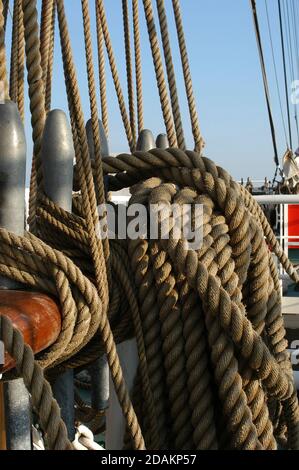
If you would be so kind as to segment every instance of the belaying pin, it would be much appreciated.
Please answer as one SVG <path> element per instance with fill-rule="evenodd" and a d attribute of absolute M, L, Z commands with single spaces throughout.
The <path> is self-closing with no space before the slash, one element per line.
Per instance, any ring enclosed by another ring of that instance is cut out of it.
<path fill-rule="evenodd" d="M 169 148 L 169 144 L 168 139 L 166 134 L 159 134 L 157 137 L 156 142 L 156 146 L 157 148 L 165 150 L 165 149 Z"/>
<path fill-rule="evenodd" d="M 154 148 L 155 148 L 155 144 L 154 137 L 151 131 L 147 129 L 143 129 L 140 133 L 137 141 L 136 150 L 146 152 Z"/>
<path fill-rule="evenodd" d="M 7 100 L 0 103 L 0 227 L 20 236 L 24 235 L 25 223 L 25 187 L 26 165 L 26 142 L 24 128 L 16 104 L 11 101 Z M 31 450 L 31 413 L 29 396 L 22 378 L 6 381 L 3 386 L 5 414 L 6 448 L 10 450 Z M 0 282 L 0 288 L 9 289 L 16 289 L 20 285 L 12 280 L 1 277 Z"/>
<path fill-rule="evenodd" d="M 51 200 L 61 208 L 68 212 L 72 211 L 73 164 L 75 159 L 75 155 L 71 129 L 65 114 L 62 110 L 56 109 L 48 113 L 46 121 L 42 140 L 41 157 L 43 173 L 43 178 L 45 193 Z M 70 369 L 58 376 L 52 386 L 54 395 L 61 409 L 61 415 L 67 427 L 69 440 L 73 441 L 75 437 L 74 393 L 74 377 L 73 370 Z"/>

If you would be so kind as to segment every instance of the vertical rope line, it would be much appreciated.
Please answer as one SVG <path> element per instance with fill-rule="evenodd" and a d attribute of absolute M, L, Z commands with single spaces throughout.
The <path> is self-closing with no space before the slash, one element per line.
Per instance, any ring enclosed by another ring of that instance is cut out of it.
<path fill-rule="evenodd" d="M 105 64 L 104 43 L 103 30 L 102 32 L 101 21 L 99 15 L 99 9 L 97 1 L 95 0 L 96 16 L 97 41 L 98 51 L 98 60 L 99 78 L 100 90 L 101 110 L 101 114 L 102 122 L 105 132 L 107 138 L 108 138 L 109 132 L 108 114 L 107 97 L 106 77 Z"/>
<path fill-rule="evenodd" d="M 178 144 L 178 147 L 184 150 L 186 148 L 183 129 L 178 96 L 176 83 L 175 72 L 173 62 L 168 29 L 167 18 L 165 9 L 164 0 L 156 0 L 157 4 L 162 41 L 165 60 L 171 100 L 172 109 Z"/>
<path fill-rule="evenodd" d="M 31 117 L 33 144 L 33 155 L 30 187 L 29 208 L 29 217 L 28 222 L 32 231 L 35 231 L 35 219 L 37 195 L 37 191 L 42 178 L 40 156 L 42 136 L 46 117 L 45 110 L 43 75 L 41 64 L 38 18 L 36 4 L 36 0 L 23 0 L 24 27 L 25 35 L 26 62 L 28 74 L 28 81 Z"/>
<path fill-rule="evenodd" d="M 139 135 L 142 130 L 144 126 L 143 113 L 143 103 L 142 80 L 142 71 L 141 52 L 140 39 L 139 16 L 139 7 L 138 0 L 133 0 L 133 20 L 134 38 L 135 60 L 135 68 L 136 84 L 137 106 L 138 133 Z"/>
<path fill-rule="evenodd" d="M 5 42 L 5 31 L 4 27 L 5 23 L 3 13 L 4 13 L 3 8 L 3 4 L 2 0 L 0 0 L 0 80 L 4 85 L 4 98 L 9 98 L 8 85 L 7 79 L 6 64 Z"/>
<path fill-rule="evenodd" d="M 75 68 L 68 29 L 63 0 L 56 0 L 58 15 L 65 78 L 72 126 L 75 130 L 75 146 L 77 166 L 80 179 L 83 209 L 90 241 L 90 246 L 91 254 L 94 264 L 96 281 L 98 285 L 99 294 L 104 306 L 107 306 L 107 297 L 108 287 L 106 275 L 105 262 L 101 241 L 97 237 L 95 228 L 98 224 L 98 218 L 96 198 L 90 159 L 85 129 L 85 125 Z"/>
<path fill-rule="evenodd" d="M 101 147 L 100 134 L 99 121 L 97 107 L 95 77 L 93 63 L 93 58 L 92 43 L 90 25 L 90 20 L 88 0 L 81 0 L 83 20 L 85 47 L 89 94 L 91 118 L 93 138 L 94 147 L 95 165 L 96 172 L 95 176 L 96 180 L 98 196 L 98 204 L 105 204 L 105 192 L 103 174 L 101 155 Z M 109 247 L 109 242 L 106 236 L 103 241 L 103 249 L 107 267 L 107 275 L 110 279 Z M 111 285 L 111 278 L 108 283 Z"/>
<path fill-rule="evenodd" d="M 24 120 L 24 65 L 25 53 L 24 32 L 22 0 L 15 0 L 14 5 L 13 17 L 12 40 L 11 62 L 10 71 L 10 94 L 11 100 L 17 104 L 22 120 Z"/>
<path fill-rule="evenodd" d="M 177 141 L 174 127 L 173 118 L 171 111 L 164 72 L 160 49 L 154 19 L 152 4 L 152 0 L 143 0 L 144 9 L 148 32 L 151 48 L 155 71 L 161 106 L 170 147 L 177 147 Z"/>
<path fill-rule="evenodd" d="M 4 31 L 6 31 L 7 19 L 8 15 L 9 1 L 10 0 L 4 0 L 3 3 L 3 9 L 4 25 Z"/>
<path fill-rule="evenodd" d="M 195 151 L 201 152 L 204 144 L 200 129 L 199 121 L 197 112 L 195 99 L 193 91 L 192 79 L 191 74 L 185 38 L 182 20 L 179 0 L 172 0 L 173 9 L 175 18 L 178 39 L 180 51 L 182 65 L 185 83 L 186 92 L 188 103 L 193 135 L 195 144 Z"/>
<path fill-rule="evenodd" d="M 42 3 L 41 19 L 40 36 L 40 47 L 41 61 L 41 65 L 43 72 L 43 79 L 45 87 L 46 87 L 48 71 L 49 58 L 51 43 L 52 24 L 53 12 L 53 6 L 54 8 L 53 0 L 43 0 Z"/>
<path fill-rule="evenodd" d="M 12 35 L 11 49 L 10 72 L 9 89 L 9 93 L 11 100 L 17 103 L 17 97 L 18 79 L 17 75 L 18 75 L 17 69 L 18 65 L 17 61 L 18 47 L 18 0 L 14 0 L 13 14 Z"/>
<path fill-rule="evenodd" d="M 130 31 L 130 24 L 128 4 L 128 0 L 122 0 L 123 23 L 124 31 L 125 54 L 126 58 L 127 85 L 128 93 L 129 111 L 130 117 L 130 121 L 134 143 L 136 145 L 136 128 L 135 119 L 134 96 L 134 85 L 133 81 L 132 60 L 131 44 Z"/>
<path fill-rule="evenodd" d="M 25 82 L 24 84 L 25 66 L 25 45 L 24 28 L 24 24 L 22 4 L 22 0 L 18 0 L 18 65 L 17 69 L 18 75 L 18 81 L 17 100 L 18 108 L 23 122 L 25 118 L 25 109 L 24 111 L 25 105 L 24 101 L 25 99 L 24 92 L 24 88 Z"/>
<path fill-rule="evenodd" d="M 134 143 L 131 126 L 127 113 L 123 93 L 121 87 L 116 65 L 115 59 L 108 27 L 107 22 L 104 5 L 102 0 L 97 0 L 98 10 L 98 16 L 101 22 L 101 25 L 104 38 L 109 61 L 112 76 L 118 100 L 120 110 L 126 134 L 128 142 L 131 152 L 135 151 L 134 150 Z"/>
<path fill-rule="evenodd" d="M 51 109 L 52 87 L 53 64 L 54 60 L 55 35 L 55 25 L 56 9 L 55 0 L 53 0 L 53 4 L 51 24 L 51 28 L 50 47 L 48 57 L 47 75 L 46 80 L 45 90 L 46 112 L 48 113 Z"/>

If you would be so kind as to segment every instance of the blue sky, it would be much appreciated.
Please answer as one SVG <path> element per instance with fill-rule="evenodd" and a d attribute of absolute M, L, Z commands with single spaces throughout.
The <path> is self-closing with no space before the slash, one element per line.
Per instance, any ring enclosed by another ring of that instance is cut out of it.
<path fill-rule="evenodd" d="M 203 135 L 206 141 L 205 154 L 229 171 L 236 178 L 251 176 L 255 179 L 262 179 L 266 176 L 272 177 L 274 172 L 273 152 L 260 69 L 249 0 L 181 0 L 181 4 L 198 111 Z M 143 10 L 140 3 L 144 92 L 145 127 L 151 129 L 155 134 L 165 131 L 159 102 Z M 85 116 L 89 119 L 89 107 L 80 0 L 65 0 L 66 7 Z M 286 147 L 278 105 L 266 20 L 264 0 L 257 0 L 261 30 L 268 73 L 280 155 L 282 156 Z M 126 94 L 126 83 L 121 6 L 121 0 L 105 0 L 107 17 L 123 90 Z M 109 69 L 107 65 L 109 116 L 109 135 L 110 151 L 116 153 L 128 151 L 127 145 Z M 173 52 L 181 101 L 181 108 L 188 147 L 192 148 L 193 144 L 175 31 L 171 4 L 171 0 L 165 0 L 169 15 L 169 23 L 173 46 Z M 67 110 L 67 106 L 60 51 L 59 35 L 56 39 L 52 107 Z M 278 65 L 281 90 L 283 94 L 283 81 L 276 0 L 267 0 L 274 34 L 274 44 Z M 94 1 L 90 0 L 94 46 L 95 67 L 97 71 Z M 26 125 L 26 133 L 30 142 L 30 129 L 29 116 L 27 112 Z"/>

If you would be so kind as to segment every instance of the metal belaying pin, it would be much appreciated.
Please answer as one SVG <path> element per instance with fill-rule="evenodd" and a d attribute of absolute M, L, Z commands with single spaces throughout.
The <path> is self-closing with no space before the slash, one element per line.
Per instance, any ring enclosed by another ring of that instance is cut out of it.
<path fill-rule="evenodd" d="M 168 148 L 169 148 L 169 144 L 168 139 L 166 134 L 160 134 L 157 136 L 156 143 L 156 147 L 160 149 L 164 150 Z"/>
<path fill-rule="evenodd" d="M 67 212 L 72 212 L 73 163 L 75 156 L 71 129 L 65 114 L 62 110 L 56 109 L 48 112 L 42 139 L 41 157 L 44 187 L 46 195 L 56 204 Z M 54 395 L 61 409 L 61 415 L 67 427 L 69 440 L 73 441 L 75 437 L 74 391 L 74 377 L 73 370 L 68 370 L 58 376 L 52 386 Z"/>
<path fill-rule="evenodd" d="M 101 157 L 104 157 L 109 156 L 109 147 L 108 142 L 103 125 L 101 120 L 99 119 L 98 121 L 99 125 L 100 135 L 101 153 Z M 91 160 L 94 160 L 95 158 L 94 143 L 93 138 L 92 121 L 93 120 L 89 119 L 86 124 L 86 132 L 89 150 Z"/>
<path fill-rule="evenodd" d="M 25 224 L 25 187 L 26 165 L 26 142 L 24 128 L 16 104 L 8 100 L 0 103 L 0 227 L 5 229 L 20 236 L 24 234 Z M 22 378 L 17 378 L 3 383 L 3 390 L 5 417 L 6 448 L 12 450 L 31 450 L 31 413 L 29 395 L 27 391 Z M 12 280 L 1 277 L 0 284 L 0 289 L 16 289 L 20 285 Z"/>
<path fill-rule="evenodd" d="M 147 129 L 143 129 L 140 133 L 137 141 L 136 150 L 146 152 L 154 148 L 155 148 L 155 142 L 154 137 L 151 131 Z"/>

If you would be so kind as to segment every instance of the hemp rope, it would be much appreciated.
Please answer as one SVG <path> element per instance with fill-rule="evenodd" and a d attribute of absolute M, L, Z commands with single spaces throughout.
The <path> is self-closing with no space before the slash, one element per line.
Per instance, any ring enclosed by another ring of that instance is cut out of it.
<path fill-rule="evenodd" d="M 199 122 L 193 89 L 192 80 L 188 56 L 181 13 L 180 4 L 180 0 L 172 0 L 173 9 L 175 18 L 177 33 L 179 44 L 182 65 L 185 83 L 186 93 L 189 106 L 189 110 L 195 146 L 195 150 L 200 153 L 202 149 L 204 144 L 200 129 Z"/>
<path fill-rule="evenodd" d="M 52 0 L 44 0 L 42 3 L 41 17 L 40 36 L 40 45 L 41 63 L 41 67 L 43 71 L 43 81 L 46 87 L 47 82 L 49 61 L 49 55 L 51 52 L 51 44 L 52 28 L 53 10 L 55 7 L 55 2 Z"/>
<path fill-rule="evenodd" d="M 98 58 L 99 80 L 100 89 L 101 109 L 101 118 L 107 139 L 109 134 L 108 115 L 107 99 L 106 84 L 105 58 L 104 49 L 104 41 L 102 29 L 99 14 L 99 10 L 97 1 L 95 0 L 96 16 L 97 41 L 98 53 Z"/>
<path fill-rule="evenodd" d="M 25 57 L 24 40 L 23 12 L 22 9 L 22 0 L 15 0 L 14 5 L 13 17 L 12 40 L 11 67 L 10 65 L 10 92 L 9 92 L 11 100 L 17 104 L 20 114 L 22 120 L 24 120 L 24 61 Z"/>
<path fill-rule="evenodd" d="M 0 1 L 0 81 L 5 84 L 4 85 L 4 91 L 5 99 L 8 98 L 8 85 L 7 80 L 6 63 L 5 42 L 5 30 L 4 26 L 6 23 L 5 19 L 7 16 L 7 10 L 5 16 L 5 11 L 3 5 L 3 1 L 1 0 Z M 6 6 L 5 2 L 4 6 Z M 8 3 L 7 6 L 8 8 Z"/>
<path fill-rule="evenodd" d="M 48 56 L 49 60 L 48 64 L 46 81 L 45 104 L 47 113 L 49 112 L 51 108 L 52 88 L 52 77 L 53 71 L 54 53 L 55 31 L 55 19 L 56 13 L 55 0 L 53 0 L 54 4 L 53 5 L 51 25 L 50 51 L 49 52 Z"/>
<path fill-rule="evenodd" d="M 121 114 L 130 150 L 133 151 L 134 149 L 134 141 L 131 128 L 130 121 L 127 114 L 124 98 L 119 78 L 115 59 L 110 36 L 108 27 L 104 5 L 103 0 L 97 0 L 97 20 L 101 22 L 101 27 L 104 38 L 110 66 L 112 76 L 118 101 Z"/>
<path fill-rule="evenodd" d="M 127 84 L 128 94 L 129 110 L 130 118 L 130 122 L 132 133 L 133 140 L 136 144 L 136 129 L 135 118 L 134 95 L 134 86 L 133 79 L 132 60 L 131 43 L 130 32 L 130 20 L 129 15 L 128 0 L 122 0 L 123 25 L 124 31 L 124 39 L 126 62 Z"/>
<path fill-rule="evenodd" d="M 3 10 L 4 26 L 4 31 L 6 31 L 7 20 L 9 7 L 9 0 L 2 0 L 3 6 Z"/>
<path fill-rule="evenodd" d="M 41 65 L 40 47 L 38 21 L 38 15 L 36 5 L 36 0 L 22 0 L 23 11 L 26 59 L 30 105 L 32 130 L 33 148 L 32 170 L 31 172 L 29 206 L 29 216 L 28 221 L 31 231 L 35 231 L 35 217 L 37 198 L 37 193 L 41 178 L 41 169 L 40 156 L 42 136 L 46 117 L 45 110 L 44 85 L 43 78 L 43 72 Z"/>
<path fill-rule="evenodd" d="M 165 61 L 168 79 L 170 95 L 175 128 L 176 132 L 178 147 L 185 151 L 186 148 L 182 123 L 177 90 L 175 73 L 171 49 L 168 29 L 167 18 L 165 9 L 164 0 L 157 0 L 156 2 L 158 10 L 160 29 L 162 40 Z"/>
<path fill-rule="evenodd" d="M 144 126 L 143 107 L 142 77 L 142 69 L 141 52 L 140 39 L 139 16 L 139 0 L 132 0 L 133 18 L 134 47 L 135 57 L 135 69 L 136 85 L 137 107 L 138 134 L 140 134 Z"/>
<path fill-rule="evenodd" d="M 160 49 L 155 24 L 152 5 L 152 0 L 143 0 L 144 11 L 146 20 L 152 55 L 156 77 L 162 111 L 168 139 L 170 147 L 176 147 L 177 143 L 172 114 L 171 111 L 164 72 Z"/>
<path fill-rule="evenodd" d="M 176 202 L 199 200 L 207 210 L 204 219 L 204 246 L 200 253 L 184 250 L 184 242 L 161 240 L 149 243 L 143 240 L 129 241 L 128 252 L 139 293 L 140 319 L 147 362 L 147 369 L 158 419 L 159 448 L 171 448 L 175 444 L 177 449 L 229 447 L 247 449 L 275 449 L 279 425 L 273 428 L 270 402 L 281 403 L 288 410 L 282 414 L 289 417 L 289 447 L 298 447 L 298 407 L 295 398 L 290 364 L 286 354 L 285 332 L 282 319 L 278 277 L 264 237 L 280 258 L 294 280 L 298 283 L 297 274 L 288 266 L 263 214 L 259 214 L 259 207 L 252 197 L 233 181 L 228 174 L 209 160 L 189 151 L 185 152 L 175 149 L 164 151 L 156 149 L 150 152 L 137 152 L 133 155 L 121 155 L 116 158 L 103 158 L 103 167 L 106 174 L 111 173 L 110 182 L 117 190 L 127 185 L 126 180 L 137 183 L 145 179 L 145 196 L 133 187 L 132 204 L 138 202 L 146 203 L 149 198 L 155 202 L 175 197 Z M 147 448 L 154 448 L 148 422 L 149 406 L 143 402 L 143 409 L 138 416 L 140 423 L 147 423 L 142 427 Z M 66 225 L 57 223 L 55 229 L 61 240 L 73 238 L 75 247 L 76 237 Z M 215 386 L 225 414 L 216 419 L 220 406 L 215 405 Z M 168 406 L 173 410 L 171 414 L 173 422 L 169 430 Z M 163 180 L 156 178 L 146 181 L 150 174 L 162 176 Z M 46 222 L 47 205 L 41 215 Z M 139 348 L 139 357 L 143 355 L 142 344 Z M 208 373 L 211 360 L 213 375 Z M 202 340 L 207 337 L 208 331 L 208 345 Z M 52 203 L 51 214 L 56 213 Z M 197 316 L 202 308 L 202 317 Z"/>

